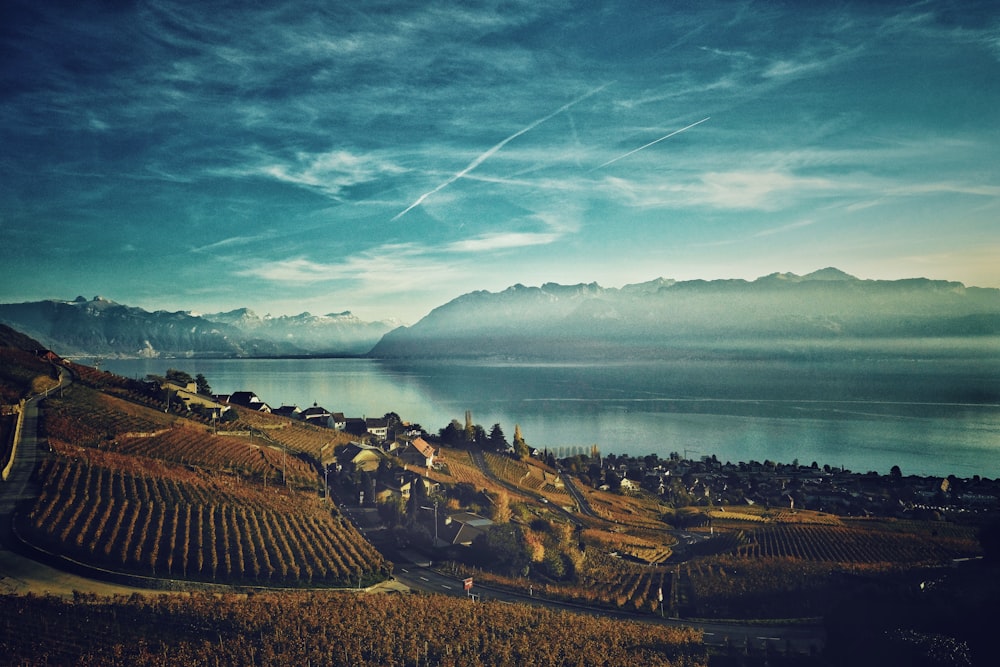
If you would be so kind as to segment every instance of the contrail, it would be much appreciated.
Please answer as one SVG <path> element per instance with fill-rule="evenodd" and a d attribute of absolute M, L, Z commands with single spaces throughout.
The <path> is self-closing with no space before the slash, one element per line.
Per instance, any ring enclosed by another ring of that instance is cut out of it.
<path fill-rule="evenodd" d="M 418 206 L 430 196 L 438 192 L 466 175 L 475 169 L 486 160 L 495 154 L 509 142 L 522 135 L 602 90 L 611 84 L 606 84 L 584 94 L 577 98 L 565 104 L 549 114 L 535 121 L 496 144 L 475 158 L 463 169 L 431 190 L 421 195 L 405 209 L 393 217 L 392 221 L 397 220 L 414 208 Z"/>
<path fill-rule="evenodd" d="M 617 157 L 606 162 L 591 170 L 595 171 L 627 157 L 633 154 L 671 137 L 694 127 L 709 120 L 710 116 L 677 130 Z"/>

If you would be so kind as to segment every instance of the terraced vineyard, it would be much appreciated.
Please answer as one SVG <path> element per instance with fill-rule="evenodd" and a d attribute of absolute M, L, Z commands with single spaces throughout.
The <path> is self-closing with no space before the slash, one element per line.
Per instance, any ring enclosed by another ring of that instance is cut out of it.
<path fill-rule="evenodd" d="M 260 481 L 266 478 L 273 483 L 284 479 L 287 485 L 303 489 L 316 489 L 318 482 L 317 473 L 309 463 L 268 443 L 260 438 L 221 436 L 213 435 L 202 428 L 178 426 L 146 437 L 124 437 L 108 443 L 107 447 L 111 450 L 174 462 L 229 471 Z"/>
<path fill-rule="evenodd" d="M 305 454 L 317 461 L 330 459 L 333 450 L 337 445 L 346 444 L 354 439 L 350 434 L 284 417 L 258 412 L 234 406 L 230 409 L 235 410 L 239 416 L 238 421 L 227 425 L 225 429 L 235 431 L 244 431 L 252 428 L 261 432 L 269 439 L 293 451 Z"/>
<path fill-rule="evenodd" d="M 736 554 L 748 558 L 788 558 L 809 561 L 865 565 L 888 564 L 912 566 L 919 565 L 935 565 L 977 551 L 978 545 L 974 530 L 970 528 L 961 534 L 944 537 L 909 531 L 889 531 L 875 525 L 861 526 L 825 526 L 798 524 L 777 524 L 748 532 L 749 543 L 737 549 Z"/>
<path fill-rule="evenodd" d="M 487 488 L 493 490 L 498 490 L 496 483 L 487 478 L 474 462 L 469 452 L 463 450 L 442 448 L 442 455 L 439 459 L 442 465 L 440 471 L 432 470 L 427 471 L 428 477 L 439 482 L 451 484 L 463 483 L 471 485 L 477 489 Z"/>
<path fill-rule="evenodd" d="M 55 453 L 37 471 L 43 492 L 29 514 L 19 516 L 21 533 L 33 544 L 91 566 L 138 575 L 250 585 L 338 587 L 385 578 L 389 564 L 356 530 L 317 495 L 321 482 L 315 466 L 319 457 L 339 433 L 279 418 L 261 420 L 250 413 L 243 437 L 219 435 L 208 424 L 149 407 L 140 384 L 79 366 L 73 369 L 86 380 L 47 400 L 41 422 Z"/>
<path fill-rule="evenodd" d="M 470 568 L 458 568 L 457 576 L 472 576 L 478 580 L 522 593 L 579 604 L 651 614 L 659 612 L 661 595 L 664 602 L 664 610 L 668 609 L 674 578 L 674 568 L 661 566 L 642 566 L 626 563 L 601 554 L 592 553 L 588 557 L 588 571 L 575 582 L 560 582 L 538 583 L 525 578 L 509 577 Z"/>
<path fill-rule="evenodd" d="M 59 394 L 45 400 L 44 421 L 46 433 L 49 438 L 76 445 L 97 446 L 124 434 L 157 432 L 176 423 L 177 417 L 140 405 L 105 394 L 90 388 L 74 384 Z"/>
<path fill-rule="evenodd" d="M 500 479 L 517 487 L 538 493 L 567 495 L 565 489 L 556 487 L 554 483 L 556 474 L 539 466 L 516 460 L 506 455 L 486 451 L 484 456 L 492 472 Z"/>
<path fill-rule="evenodd" d="M 106 454 L 100 461 L 63 458 L 45 460 L 39 472 L 43 492 L 22 526 L 32 542 L 90 565 L 144 575 L 244 584 L 293 586 L 300 585 L 345 586 L 384 578 L 388 568 L 379 553 L 347 522 L 335 516 L 320 499 L 293 493 L 278 497 L 275 492 L 217 477 L 201 476 L 160 464 L 155 471 L 119 468 L 114 464 L 124 458 Z"/>

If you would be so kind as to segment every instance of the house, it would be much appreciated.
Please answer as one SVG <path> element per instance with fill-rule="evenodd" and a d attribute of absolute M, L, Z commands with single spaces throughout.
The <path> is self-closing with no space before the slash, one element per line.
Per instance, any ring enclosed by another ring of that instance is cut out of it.
<path fill-rule="evenodd" d="M 311 407 L 307 408 L 299 413 L 298 417 L 305 422 L 326 427 L 332 427 L 332 416 L 330 412 L 314 403 Z"/>
<path fill-rule="evenodd" d="M 428 468 L 432 467 L 438 451 L 429 443 L 419 436 L 411 439 L 401 439 L 401 444 L 396 455 L 406 463 L 412 465 Z"/>
<path fill-rule="evenodd" d="M 336 458 L 339 465 L 348 470 L 356 471 L 373 472 L 377 470 L 383 458 L 382 452 L 377 447 L 353 442 L 340 448 L 336 452 Z"/>
<path fill-rule="evenodd" d="M 366 432 L 373 437 L 380 441 L 384 441 L 387 437 L 388 433 L 388 421 L 383 418 L 367 418 L 365 421 Z"/>
<path fill-rule="evenodd" d="M 343 413 L 335 412 L 331 414 L 331 427 L 335 429 L 340 431 L 344 431 L 346 427 L 346 419 Z"/>
<path fill-rule="evenodd" d="M 298 418 L 298 415 L 303 411 L 295 405 L 283 405 L 276 409 L 272 410 L 272 414 L 293 418 Z"/>
<path fill-rule="evenodd" d="M 491 520 L 471 512 L 461 512 L 446 516 L 439 523 L 437 532 L 439 544 L 446 544 L 454 546 L 470 546 L 474 540 L 486 533 L 493 524 Z"/>
<path fill-rule="evenodd" d="M 379 489 L 376 493 L 376 500 L 381 503 L 393 498 L 398 498 L 406 501 L 410 499 L 412 492 L 418 488 L 422 488 L 425 494 L 435 491 L 439 488 L 439 484 L 412 471 L 398 471 L 393 476 L 391 481 L 381 483 Z"/>
<path fill-rule="evenodd" d="M 187 409 L 208 413 L 211 418 L 218 419 L 224 413 L 229 410 L 229 406 L 216 401 L 214 397 L 198 394 L 196 383 L 192 382 L 182 386 L 173 382 L 165 382 L 159 387 L 165 392 L 168 403 L 175 404 L 180 402 L 187 406 Z"/>
<path fill-rule="evenodd" d="M 345 418 L 343 431 L 347 433 L 361 437 L 367 435 L 367 429 L 366 420 L 359 418 Z"/>
<path fill-rule="evenodd" d="M 375 497 L 377 503 L 384 503 L 393 499 L 400 499 L 406 502 L 410 498 L 413 486 L 413 481 L 404 476 L 398 475 L 394 477 L 392 482 L 384 482 L 380 484 Z"/>
<path fill-rule="evenodd" d="M 231 394 L 226 398 L 226 402 L 261 412 L 270 413 L 272 409 L 252 391 L 239 391 Z M 218 399 L 222 400 L 222 395 Z"/>

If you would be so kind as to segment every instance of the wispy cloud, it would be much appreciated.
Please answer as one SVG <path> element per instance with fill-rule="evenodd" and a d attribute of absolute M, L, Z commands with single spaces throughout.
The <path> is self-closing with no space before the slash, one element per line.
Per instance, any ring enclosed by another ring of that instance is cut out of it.
<path fill-rule="evenodd" d="M 404 172 L 403 168 L 390 161 L 370 155 L 358 155 L 346 150 L 338 150 L 325 153 L 314 154 L 298 153 L 293 164 L 277 162 L 262 164 L 254 169 L 261 174 L 269 176 L 280 181 L 321 190 L 336 198 L 340 197 L 345 189 L 383 177 L 397 175 Z"/>
<path fill-rule="evenodd" d="M 642 208 L 678 208 L 696 206 L 720 209 L 774 211 L 811 198 L 837 191 L 840 187 L 837 182 L 826 178 L 797 176 L 783 171 L 747 171 L 707 172 L 682 181 L 667 182 L 630 180 L 618 178 L 607 178 L 604 182 L 608 192 L 618 192 L 629 205 Z"/>
<path fill-rule="evenodd" d="M 487 251 L 493 251 L 538 245 L 545 245 L 557 241 L 563 234 L 552 232 L 537 233 L 523 232 L 500 232 L 454 242 L 447 245 L 446 250 L 450 252 L 469 252 L 473 253 Z"/>
<path fill-rule="evenodd" d="M 341 281 L 353 284 L 384 285 L 399 285 L 408 281 L 417 282 L 452 273 L 446 263 L 433 258 L 428 248 L 411 242 L 376 246 L 332 261 L 320 262 L 301 256 L 275 260 L 243 260 L 247 267 L 234 272 L 236 276 L 251 277 L 278 284 L 303 285 Z"/>
<path fill-rule="evenodd" d="M 405 209 L 393 217 L 394 221 L 399 219 L 411 210 L 421 204 L 430 196 L 435 194 L 471 172 L 513 140 L 522 135 L 532 130 L 559 114 L 569 109 L 606 88 L 610 84 L 605 84 L 586 93 L 563 105 L 547 115 L 538 119 L 502 140 L 473 159 L 467 166 L 444 181 L 431 190 L 421 195 Z"/>
<path fill-rule="evenodd" d="M 756 237 L 763 237 L 770 236 L 810 226 L 814 224 L 815 220 L 808 219 L 798 221 L 778 227 L 762 230 L 753 235 Z"/>

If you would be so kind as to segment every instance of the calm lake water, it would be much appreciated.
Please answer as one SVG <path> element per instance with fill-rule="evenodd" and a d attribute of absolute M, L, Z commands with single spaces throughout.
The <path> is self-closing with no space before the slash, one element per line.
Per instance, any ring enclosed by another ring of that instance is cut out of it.
<path fill-rule="evenodd" d="M 164 374 L 169 367 L 205 375 L 216 394 L 251 389 L 271 406 L 317 404 L 350 417 L 379 416 L 391 411 L 434 432 L 471 410 L 474 421 L 488 430 L 498 422 L 510 441 L 517 423 L 529 444 L 567 454 L 575 447 L 598 445 L 603 453 L 665 456 L 674 451 L 693 457 L 715 454 L 722 461 L 767 460 L 826 464 L 885 474 L 896 464 L 907 474 L 1000 477 L 1000 358 L 988 355 L 974 359 L 935 358 L 931 359 L 867 358 L 834 362 L 807 360 L 694 360 L 600 364 L 516 364 L 456 362 L 392 362 L 363 359 L 204 360 L 103 360 L 101 368 L 129 377 Z"/>

